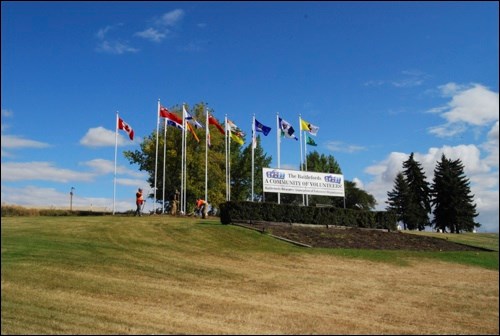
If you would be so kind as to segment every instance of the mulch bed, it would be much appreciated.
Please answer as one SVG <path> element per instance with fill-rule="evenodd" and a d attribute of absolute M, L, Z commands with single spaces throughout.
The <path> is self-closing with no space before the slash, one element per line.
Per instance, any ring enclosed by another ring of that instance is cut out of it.
<path fill-rule="evenodd" d="M 445 239 L 417 235 L 401 232 L 390 232 L 383 230 L 352 228 L 331 227 L 327 228 L 323 226 L 306 226 L 292 225 L 284 223 L 280 224 L 260 223 L 244 223 L 236 224 L 271 234 L 274 236 L 313 247 L 326 248 L 371 249 L 384 250 L 432 251 L 486 251 L 484 249 L 452 242 Z"/>

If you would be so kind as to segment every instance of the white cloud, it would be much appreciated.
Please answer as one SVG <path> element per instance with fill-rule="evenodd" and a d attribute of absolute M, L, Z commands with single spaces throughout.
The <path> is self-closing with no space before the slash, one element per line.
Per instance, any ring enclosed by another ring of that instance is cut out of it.
<path fill-rule="evenodd" d="M 34 161 L 32 162 L 9 162 L 1 164 L 2 174 L 2 181 L 24 181 L 29 180 L 52 181 L 62 183 L 73 181 L 92 181 L 95 175 L 91 173 L 78 172 L 66 169 L 57 168 L 52 163 L 46 162 L 40 162 Z"/>
<path fill-rule="evenodd" d="M 82 163 L 82 165 L 89 167 L 96 173 L 101 174 L 99 175 L 114 173 L 114 161 L 103 159 L 95 159 Z M 122 175 L 126 175 L 134 177 L 144 180 L 147 178 L 147 174 L 144 172 L 133 170 L 125 166 L 117 165 L 116 170 L 117 174 Z"/>
<path fill-rule="evenodd" d="M 385 85 L 389 85 L 393 86 L 397 88 L 406 88 L 418 86 L 422 85 L 425 81 L 425 79 L 429 76 L 424 73 L 418 70 L 405 70 L 401 72 L 401 74 L 397 79 L 387 80 L 370 80 L 364 83 L 365 86 L 377 87 Z"/>
<path fill-rule="evenodd" d="M 344 144 L 343 142 L 337 141 L 330 141 L 326 143 L 326 145 L 327 149 L 334 152 L 343 152 L 352 153 L 366 150 L 366 148 L 361 146 L 355 145 Z"/>
<path fill-rule="evenodd" d="M 184 11 L 180 9 L 175 9 L 175 10 L 165 13 L 159 18 L 154 21 L 154 27 L 149 27 L 139 32 L 137 32 L 133 35 L 158 43 L 164 39 L 172 34 L 171 29 L 178 25 L 184 16 Z"/>
<path fill-rule="evenodd" d="M 106 41 L 101 41 L 98 45 L 96 49 L 96 51 L 105 53 L 116 54 L 123 54 L 127 52 L 131 52 L 134 53 L 139 51 L 139 49 L 129 46 L 126 42 L 116 41 L 110 41 L 104 40 Z"/>
<path fill-rule="evenodd" d="M 165 30 L 165 32 L 161 32 L 154 28 L 149 28 L 143 31 L 135 33 L 134 36 L 138 36 L 154 42 L 160 42 L 167 36 L 168 30 Z"/>
<path fill-rule="evenodd" d="M 33 140 L 26 139 L 22 137 L 11 135 L 1 135 L 1 157 L 3 158 L 12 157 L 14 156 L 10 151 L 5 150 L 8 149 L 32 148 L 46 148 L 51 146 L 49 144 Z"/>
<path fill-rule="evenodd" d="M 115 131 L 108 130 L 100 126 L 95 128 L 90 128 L 85 135 L 80 141 L 80 145 L 81 144 L 88 147 L 98 147 L 115 146 Z M 132 141 L 124 138 L 119 132 L 117 140 L 117 146 L 123 146 L 128 144 Z"/>
<path fill-rule="evenodd" d="M 489 153 L 485 161 L 489 166 L 496 167 L 498 170 L 499 162 L 499 122 L 497 121 L 490 130 L 488 134 L 488 138 L 487 142 L 480 146 L 487 152 Z"/>
<path fill-rule="evenodd" d="M 176 9 L 174 10 L 166 13 L 162 15 L 160 19 L 156 21 L 158 25 L 169 26 L 174 26 L 178 24 L 182 19 L 184 16 L 184 11 L 181 9 Z"/>
<path fill-rule="evenodd" d="M 430 133 L 440 137 L 447 137 L 456 135 L 465 131 L 469 125 L 476 126 L 486 126 L 495 121 L 498 121 L 499 109 L 499 94 L 489 90 L 485 87 L 479 84 L 474 84 L 468 87 L 462 86 L 455 83 L 449 83 L 439 87 L 443 95 L 452 99 L 444 106 L 431 108 L 428 112 L 435 113 L 440 113 L 443 118 L 447 121 L 445 124 L 429 128 Z"/>
<path fill-rule="evenodd" d="M 33 140 L 26 139 L 22 137 L 11 135 L 1 135 L 1 147 L 4 148 L 43 148 L 50 147 L 50 145 L 46 143 Z"/>
<path fill-rule="evenodd" d="M 105 39 L 107 33 L 112 29 L 114 29 L 114 26 L 110 26 L 112 25 L 108 26 L 107 26 L 104 28 L 99 29 L 98 33 L 96 34 L 98 38 L 98 39 L 103 40 Z"/>
<path fill-rule="evenodd" d="M 115 39 L 110 39 L 108 36 L 110 31 L 114 30 L 118 27 L 124 24 L 119 24 L 115 25 L 111 25 L 104 28 L 100 29 L 96 35 L 99 41 L 95 51 L 112 54 L 123 54 L 129 52 L 135 53 L 139 51 L 139 49 L 132 47 L 126 42 Z"/>
<path fill-rule="evenodd" d="M 137 188 L 141 187 L 143 190 L 147 190 L 148 189 L 144 186 L 147 186 L 147 183 L 145 183 L 145 179 L 131 179 L 121 178 L 117 178 L 116 183 L 121 185 L 137 187 Z"/>

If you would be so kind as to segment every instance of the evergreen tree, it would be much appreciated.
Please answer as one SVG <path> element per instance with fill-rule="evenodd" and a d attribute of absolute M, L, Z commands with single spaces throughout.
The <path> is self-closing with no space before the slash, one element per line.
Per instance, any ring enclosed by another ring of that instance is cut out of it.
<path fill-rule="evenodd" d="M 408 207 L 408 198 L 409 188 L 407 183 L 404 177 L 403 173 L 399 172 L 396 177 L 394 183 L 394 189 L 387 193 L 388 197 L 386 210 L 396 213 L 398 221 L 403 223 L 404 230 L 408 229 L 407 228 L 407 222 L 406 215 Z"/>
<path fill-rule="evenodd" d="M 404 169 L 403 173 L 408 184 L 408 194 L 407 205 L 408 205 L 405 218 L 409 229 L 414 230 L 418 229 L 420 231 L 424 230 L 426 226 L 430 225 L 429 217 L 427 216 L 431 213 L 430 196 L 430 188 L 420 163 L 414 160 L 414 155 L 412 152 L 409 159 L 402 164 Z"/>
<path fill-rule="evenodd" d="M 447 228 L 452 233 L 459 233 L 463 231 L 472 232 L 475 228 L 481 225 L 474 222 L 474 218 L 478 215 L 476 211 L 476 204 L 473 204 L 473 195 L 470 194 L 469 180 L 465 176 L 463 170 L 464 167 L 460 159 L 454 161 L 446 158 L 443 153 L 440 163 L 438 162 L 434 171 L 434 178 L 431 192 L 433 197 L 432 202 L 434 208 L 433 212 L 434 216 L 432 223 L 435 229 L 440 229 L 444 232 Z"/>

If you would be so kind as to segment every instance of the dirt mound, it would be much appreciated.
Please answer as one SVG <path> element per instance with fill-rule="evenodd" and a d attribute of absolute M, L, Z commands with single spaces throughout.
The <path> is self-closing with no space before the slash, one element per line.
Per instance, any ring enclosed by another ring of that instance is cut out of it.
<path fill-rule="evenodd" d="M 445 239 L 417 235 L 401 232 L 390 232 L 379 230 L 352 228 L 301 226 L 282 224 L 284 225 L 254 224 L 244 224 L 244 226 L 268 233 L 278 237 L 314 247 L 327 248 L 377 249 L 378 250 L 397 250 L 420 251 L 485 251 L 483 249 L 452 242 Z"/>

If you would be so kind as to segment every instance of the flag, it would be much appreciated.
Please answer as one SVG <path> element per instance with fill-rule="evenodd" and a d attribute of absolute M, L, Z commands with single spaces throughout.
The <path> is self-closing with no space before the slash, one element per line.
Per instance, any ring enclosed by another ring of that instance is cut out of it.
<path fill-rule="evenodd" d="M 167 125 L 170 126 L 175 127 L 182 130 L 183 128 L 183 126 L 175 121 L 169 119 L 165 120 L 167 121 Z"/>
<path fill-rule="evenodd" d="M 255 130 L 258 132 L 263 132 L 266 137 L 271 130 L 271 127 L 266 126 L 261 123 L 255 119 Z"/>
<path fill-rule="evenodd" d="M 203 128 L 203 125 L 196 120 L 187 110 L 184 110 L 187 122 L 194 126 L 194 127 L 198 129 L 199 128 Z"/>
<path fill-rule="evenodd" d="M 130 140 L 133 140 L 134 136 L 134 132 L 132 128 L 120 118 L 118 118 L 118 129 L 124 130 L 124 131 L 128 133 Z"/>
<path fill-rule="evenodd" d="M 159 112 L 161 117 L 168 118 L 168 116 L 171 112 L 166 108 L 160 105 L 160 110 Z"/>
<path fill-rule="evenodd" d="M 216 126 L 216 127 L 224 136 L 225 132 L 224 129 L 212 115 L 209 115 L 208 119 L 208 123 Z"/>
<path fill-rule="evenodd" d="M 243 138 L 245 135 L 245 133 L 241 131 L 241 129 L 235 124 L 231 121 L 232 120 L 227 119 L 227 124 L 230 131 L 230 135 L 233 140 L 241 145 L 245 144 L 244 143 L 244 139 Z"/>
<path fill-rule="evenodd" d="M 186 121 L 188 121 L 187 125 L 188 129 L 192 134 L 197 141 L 197 142 L 201 142 L 200 141 L 194 130 L 190 121 L 194 120 L 197 123 L 202 127 L 201 124 L 200 124 L 189 114 L 185 108 L 184 104 L 183 107 L 183 115 Z M 182 124 L 182 121 L 181 122 Z"/>
<path fill-rule="evenodd" d="M 244 139 L 237 135 L 233 133 L 230 134 L 232 140 L 234 141 L 241 145 L 245 144 L 244 143 Z"/>
<path fill-rule="evenodd" d="M 317 146 L 317 145 L 313 139 L 314 138 L 309 137 L 311 136 L 306 135 L 306 144 L 309 145 L 313 146 Z"/>
<path fill-rule="evenodd" d="M 169 111 L 164 107 L 160 106 L 160 116 L 169 120 L 173 121 L 178 124 L 181 125 L 182 125 L 182 118 L 173 113 Z"/>
<path fill-rule="evenodd" d="M 293 128 L 288 122 L 281 118 L 279 118 L 279 128 L 280 126 L 282 136 L 293 139 L 298 140 L 298 138 L 294 135 L 294 131 L 295 132 Z"/>
<path fill-rule="evenodd" d="M 319 129 L 319 127 L 309 123 L 302 119 L 301 118 L 300 124 L 301 122 L 300 129 L 300 130 L 309 132 L 312 135 L 316 136 Z"/>
<path fill-rule="evenodd" d="M 187 123 L 188 130 L 190 131 L 196 140 L 197 142 L 201 142 L 200 141 L 191 124 L 189 123 Z"/>

